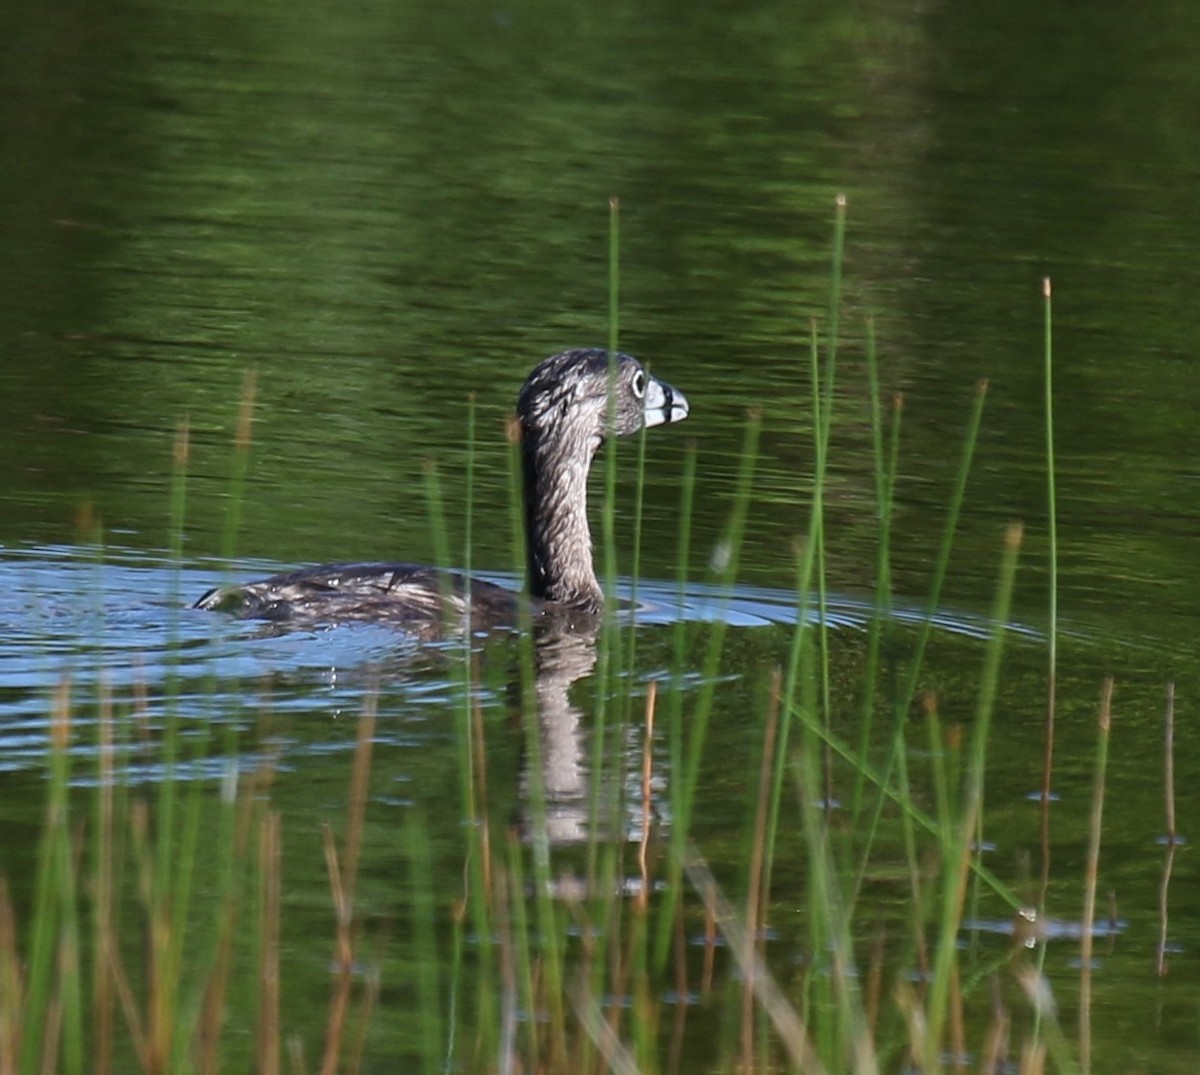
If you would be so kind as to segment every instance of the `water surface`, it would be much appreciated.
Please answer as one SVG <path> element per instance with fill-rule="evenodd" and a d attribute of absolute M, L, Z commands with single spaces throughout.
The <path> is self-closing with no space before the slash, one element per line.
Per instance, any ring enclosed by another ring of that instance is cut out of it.
<path fill-rule="evenodd" d="M 948 720 L 972 720 L 980 647 L 1006 523 L 1020 518 L 1027 534 L 988 782 L 999 873 L 1016 886 L 1037 846 L 1037 808 L 1025 799 L 1040 775 L 1047 593 L 1041 278 L 1053 278 L 1061 607 L 1068 628 L 1060 672 L 1056 918 L 1074 920 L 1100 679 L 1118 676 L 1103 873 L 1127 923 L 1100 973 L 1138 1027 L 1110 1019 L 1113 1070 L 1126 1070 L 1148 1034 L 1156 1071 L 1194 1067 L 1195 886 L 1186 856 L 1175 871 L 1177 974 L 1151 979 L 1161 811 L 1160 723 L 1166 682 L 1175 680 L 1181 729 L 1195 714 L 1197 645 L 1195 301 L 1199 274 L 1197 12 L 1180 2 L 1064 9 L 1042 4 L 720 4 L 700 10 L 586 4 L 283 6 L 188 3 L 18 6 L 0 49 L 0 131 L 8 148 L 0 193 L 0 479 L 0 814 L 9 833 L 26 833 L 39 814 L 48 693 L 69 672 L 82 699 L 106 676 L 128 714 L 145 688 L 154 722 L 174 696 L 194 736 L 212 735 L 213 780 L 225 724 L 280 751 L 276 795 L 290 832 L 311 833 L 343 803 L 355 720 L 374 668 L 383 668 L 373 896 L 387 905 L 388 833 L 408 805 L 442 820 L 439 868 L 456 875 L 451 684 L 439 655 L 373 628 L 277 634 L 188 612 L 184 606 L 221 578 L 331 560 L 436 558 L 423 463 L 436 462 L 456 562 L 466 563 L 468 454 L 474 479 L 469 562 L 492 578 L 514 579 L 505 419 L 525 372 L 546 353 L 607 340 L 607 199 L 621 198 L 621 344 L 689 396 L 688 424 L 648 438 L 634 689 L 670 665 L 672 624 L 688 622 L 698 676 L 707 620 L 731 623 L 697 836 L 736 862 L 765 677 L 787 653 L 794 616 L 795 539 L 806 531 L 812 468 L 806 357 L 812 319 L 825 332 L 833 195 L 845 191 L 850 207 L 836 419 L 827 507 L 836 668 L 848 699 L 860 675 L 878 536 L 863 360 L 871 317 L 888 398 L 904 393 L 893 561 L 899 676 L 930 581 L 975 383 L 990 382 L 983 428 L 932 649 L 929 681 Z M 704 588 L 727 527 L 748 407 L 765 422 L 735 602 L 715 602 Z M 234 563 L 223 560 L 237 402 L 247 370 L 258 377 L 253 443 Z M 487 683 L 501 810 L 520 801 L 521 749 L 503 734 L 512 641 L 494 640 L 496 673 Z M 168 556 L 173 442 L 183 421 L 191 433 L 182 564 Z M 685 605 L 677 603 L 679 481 L 689 440 L 699 461 Z M 298 837 L 296 892 L 322 901 L 317 835 Z M 1180 827 L 1196 818 L 1197 756 L 1179 734 Z M 621 451 L 617 503 L 631 503 L 635 453 Z M 616 532 L 627 578 L 633 518 L 623 507 Z M 20 841 L 5 840 L 7 871 L 28 860 Z M 848 701 L 838 720 L 853 740 L 859 709 Z M 98 518 L 108 552 L 80 543 Z"/>

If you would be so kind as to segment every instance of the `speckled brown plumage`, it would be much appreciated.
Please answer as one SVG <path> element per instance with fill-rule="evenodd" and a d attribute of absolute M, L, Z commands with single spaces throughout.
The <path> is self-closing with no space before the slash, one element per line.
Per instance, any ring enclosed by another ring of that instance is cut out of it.
<path fill-rule="evenodd" d="M 635 358 L 598 349 L 564 351 L 541 362 L 527 378 L 518 396 L 517 412 L 522 444 L 529 594 L 534 615 L 561 613 L 589 616 L 602 608 L 603 595 L 595 575 L 587 513 L 587 481 L 592 461 L 608 434 L 626 435 L 651 426 L 682 420 L 689 413 L 686 399 L 672 387 L 649 376 Z M 283 574 L 257 582 L 214 589 L 197 601 L 195 608 L 232 612 L 238 616 L 288 622 L 375 622 L 393 624 L 426 634 L 434 627 L 466 623 L 468 590 L 472 624 L 516 623 L 521 596 L 500 586 L 425 566 L 400 563 L 324 565 Z"/>

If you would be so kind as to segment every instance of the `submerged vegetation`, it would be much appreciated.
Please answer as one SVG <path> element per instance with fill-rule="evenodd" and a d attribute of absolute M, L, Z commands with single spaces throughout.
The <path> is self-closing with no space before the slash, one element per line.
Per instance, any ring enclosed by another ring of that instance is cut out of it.
<path fill-rule="evenodd" d="M 137 698 L 120 714 L 106 691 L 82 704 L 66 681 L 50 707 L 50 775 L 32 899 L 24 907 L 0 888 L 0 1071 L 372 1071 L 379 1023 L 395 1019 L 407 1029 L 387 1036 L 389 1057 L 426 1072 L 1091 1071 L 1092 940 L 1118 927 L 1097 905 L 1112 682 L 1099 689 L 1094 785 L 1078 916 L 1079 968 L 1072 996 L 1044 970 L 1048 921 L 1049 856 L 1037 881 L 1008 882 L 986 865 L 988 744 L 1000 688 L 1023 528 L 1015 522 L 997 537 L 996 584 L 970 720 L 946 720 L 923 675 L 986 400 L 982 384 L 965 419 L 958 479 L 949 497 L 923 622 L 906 640 L 902 662 L 890 653 L 892 501 L 901 442 L 901 400 L 884 401 L 870 330 L 865 365 L 878 537 L 874 605 L 853 683 L 843 680 L 828 622 L 824 495 L 836 417 L 844 202 L 838 202 L 829 313 L 822 339 L 814 326 L 807 364 L 813 466 L 808 530 L 796 548 L 796 620 L 779 660 L 749 674 L 730 653 L 728 621 L 677 623 L 649 661 L 642 632 L 610 608 L 595 634 L 523 633 L 499 643 L 517 654 L 516 731 L 522 742 L 519 805 L 506 811 L 489 768 L 498 726 L 484 717 L 489 678 L 472 636 L 446 648 L 455 681 L 460 871 L 453 891 L 438 876 L 425 808 L 409 803 L 393 844 L 407 879 L 385 928 L 361 912 L 357 895 L 379 685 L 366 689 L 345 808 L 323 835 L 330 894 L 326 944 L 331 963 L 327 996 L 298 1005 L 288 998 L 282 813 L 272 803 L 273 757 L 267 748 L 239 762 L 236 742 L 224 744 L 220 777 L 183 780 L 177 767 L 205 756 L 206 738 L 187 738 L 167 696 L 164 730 L 150 734 Z M 708 848 L 697 820 L 718 685 L 743 676 L 755 765 L 725 776 L 744 788 L 745 838 L 735 847 Z M 1051 534 L 1045 766 L 1040 809 L 1048 826 L 1057 671 L 1050 298 L 1047 284 L 1045 361 Z M 749 415 L 736 490 L 713 582 L 732 594 L 753 491 L 760 417 Z M 698 463 L 692 450 L 679 483 L 678 579 L 681 595 L 694 563 L 690 524 Z M 231 554 L 249 446 L 252 380 L 239 417 L 226 552 Z M 71 767 L 72 713 L 95 705 L 95 771 Z M 601 570 L 610 594 L 617 576 L 612 520 L 616 468 L 608 451 Z M 436 472 L 428 470 L 429 509 L 440 558 L 453 562 Z M 173 512 L 176 537 L 183 534 L 187 438 L 181 431 Z M 564 763 L 562 727 L 587 727 L 587 765 Z M 139 783 L 131 759 L 151 753 L 160 769 L 156 780 Z M 521 514 L 513 497 L 514 548 L 522 549 Z M 979 943 L 984 920 L 1004 943 Z M 615 210 L 612 350 L 616 350 Z"/>

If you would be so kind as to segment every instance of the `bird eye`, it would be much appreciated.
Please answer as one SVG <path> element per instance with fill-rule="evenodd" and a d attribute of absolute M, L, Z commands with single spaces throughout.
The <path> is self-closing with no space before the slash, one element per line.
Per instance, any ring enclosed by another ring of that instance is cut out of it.
<path fill-rule="evenodd" d="M 635 396 L 640 399 L 644 396 L 646 384 L 646 376 L 643 370 L 638 370 L 634 375 L 632 385 L 632 389 Z"/>

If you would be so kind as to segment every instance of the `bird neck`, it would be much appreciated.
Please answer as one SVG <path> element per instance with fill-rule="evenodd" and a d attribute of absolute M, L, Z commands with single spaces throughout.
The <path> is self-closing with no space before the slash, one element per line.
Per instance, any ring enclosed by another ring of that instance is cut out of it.
<path fill-rule="evenodd" d="M 590 530 L 587 515 L 587 481 L 591 463 L 599 444 L 577 443 L 561 438 L 550 438 L 525 429 L 523 437 L 524 492 L 528 573 L 531 596 L 541 600 L 593 610 L 602 607 L 603 595 L 594 571 Z"/>

